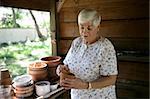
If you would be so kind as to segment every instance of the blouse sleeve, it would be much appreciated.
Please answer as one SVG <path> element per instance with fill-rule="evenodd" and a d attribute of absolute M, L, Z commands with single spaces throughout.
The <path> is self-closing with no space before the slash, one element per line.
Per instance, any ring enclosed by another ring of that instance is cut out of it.
<path fill-rule="evenodd" d="M 104 47 L 104 49 L 102 53 L 102 59 L 100 69 L 100 75 L 106 76 L 111 75 L 117 75 L 118 74 L 117 67 L 117 62 L 116 53 L 114 47 L 111 43 L 109 43 L 105 46 L 107 47 Z"/>

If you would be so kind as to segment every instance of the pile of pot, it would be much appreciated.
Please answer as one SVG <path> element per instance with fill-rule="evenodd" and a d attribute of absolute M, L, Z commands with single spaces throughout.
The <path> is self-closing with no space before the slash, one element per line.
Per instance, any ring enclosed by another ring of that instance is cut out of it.
<path fill-rule="evenodd" d="M 13 86 L 13 89 L 16 97 L 21 98 L 23 98 L 28 97 L 32 95 L 34 90 L 34 83 L 31 76 L 29 75 L 22 75 L 20 76 L 16 76 L 18 77 L 14 78 L 12 86 Z"/>
<path fill-rule="evenodd" d="M 13 95 L 12 89 L 11 85 L 0 85 L 0 99 L 13 99 L 11 98 Z"/>
<path fill-rule="evenodd" d="M 2 66 L 0 68 L 0 99 L 10 99 L 13 95 L 13 91 L 11 85 L 12 81 L 9 70 Z"/>
<path fill-rule="evenodd" d="M 28 74 L 31 75 L 34 82 L 45 80 L 48 80 L 48 73 L 47 69 L 48 71 L 47 64 L 46 63 L 40 62 L 36 62 L 29 64 L 28 69 Z"/>

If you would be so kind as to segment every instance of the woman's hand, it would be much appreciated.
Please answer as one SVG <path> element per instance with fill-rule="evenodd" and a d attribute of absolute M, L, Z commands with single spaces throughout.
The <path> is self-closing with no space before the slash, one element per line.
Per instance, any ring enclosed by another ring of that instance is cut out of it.
<path fill-rule="evenodd" d="M 88 87 L 88 83 L 84 82 L 80 79 L 78 78 L 64 78 L 66 79 L 62 80 L 61 85 L 66 89 L 73 89 L 71 88 L 78 89 L 87 89 Z"/>
<path fill-rule="evenodd" d="M 60 76 L 60 73 L 63 72 L 68 72 L 69 70 L 68 66 L 66 65 L 59 65 L 56 70 L 57 75 Z"/>

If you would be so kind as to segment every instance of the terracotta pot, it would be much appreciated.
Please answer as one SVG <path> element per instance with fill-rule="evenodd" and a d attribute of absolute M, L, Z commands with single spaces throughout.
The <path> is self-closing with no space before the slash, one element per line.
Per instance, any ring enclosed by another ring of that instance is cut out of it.
<path fill-rule="evenodd" d="M 47 56 L 49 57 L 45 57 L 41 58 L 41 61 L 45 62 L 48 66 L 49 67 L 55 67 L 61 63 L 61 57 L 59 56 Z"/>
<path fill-rule="evenodd" d="M 36 63 L 29 64 L 28 69 L 28 75 L 29 73 L 32 77 L 32 78 L 35 82 L 39 80 L 47 80 L 48 78 L 48 71 L 47 64 L 42 62 L 34 62 Z"/>
<path fill-rule="evenodd" d="M 16 93 L 15 96 L 18 98 L 26 98 L 32 95 L 33 94 L 33 90 L 32 92 L 21 94 Z"/>
<path fill-rule="evenodd" d="M 42 70 L 46 68 L 47 66 L 47 64 L 42 62 L 35 62 L 30 64 L 29 64 L 28 68 L 32 70 Z"/>
<path fill-rule="evenodd" d="M 1 85 L 11 85 L 12 81 L 12 80 L 9 73 L 8 69 L 1 69 L 0 73 L 1 72 L 0 86 Z"/>
<path fill-rule="evenodd" d="M 30 85 L 24 87 L 20 87 L 16 86 L 13 84 L 12 83 L 13 88 L 17 91 L 24 91 L 34 89 L 34 84 L 30 84 Z"/>
<path fill-rule="evenodd" d="M 7 78 L 0 80 L 0 85 L 11 85 L 12 81 L 11 78 Z"/>
<path fill-rule="evenodd" d="M 40 58 L 42 59 L 40 60 L 48 65 L 48 69 L 49 77 L 50 82 L 52 82 L 58 79 L 59 78 L 56 73 L 57 66 L 60 64 L 61 64 L 61 57 L 59 56 L 50 56 L 46 57 Z"/>
<path fill-rule="evenodd" d="M 22 90 L 18 90 L 14 89 L 14 92 L 17 94 L 22 94 L 29 93 L 33 92 L 34 88 L 33 90 L 33 87 L 25 90 L 24 89 L 23 87 Z"/>
<path fill-rule="evenodd" d="M 43 80 L 48 80 L 48 77 L 47 76 L 49 75 L 45 74 L 40 75 L 42 74 L 38 75 L 32 75 L 32 78 L 34 81 L 35 82 Z"/>

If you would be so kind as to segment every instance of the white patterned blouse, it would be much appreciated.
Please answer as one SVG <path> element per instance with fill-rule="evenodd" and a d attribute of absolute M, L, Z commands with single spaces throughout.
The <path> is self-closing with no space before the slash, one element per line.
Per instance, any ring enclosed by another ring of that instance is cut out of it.
<path fill-rule="evenodd" d="M 72 73 L 75 74 L 76 77 L 79 78 L 84 81 L 89 82 L 93 81 L 99 78 L 103 75 L 103 76 L 116 75 L 118 74 L 117 68 L 117 64 L 116 53 L 112 44 L 107 38 L 104 38 L 102 41 L 101 39 L 89 45 L 84 44 L 80 36 L 73 41 L 73 42 L 63 62 L 66 66 L 67 64 L 69 68 Z M 116 99 L 116 96 L 115 85 L 111 85 L 100 89 L 71 89 L 71 99 Z"/>

